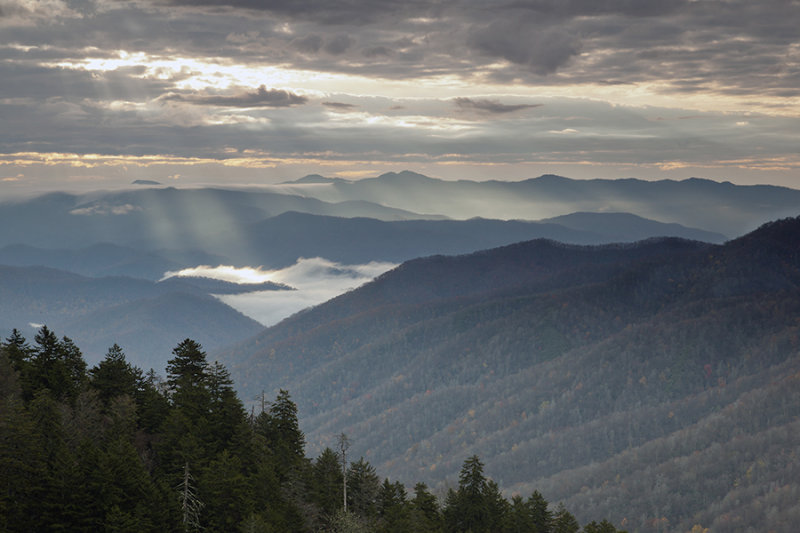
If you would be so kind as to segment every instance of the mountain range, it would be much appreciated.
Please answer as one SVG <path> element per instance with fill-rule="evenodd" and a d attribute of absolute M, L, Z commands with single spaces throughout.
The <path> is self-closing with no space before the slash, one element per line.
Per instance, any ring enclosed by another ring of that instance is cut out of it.
<path fill-rule="evenodd" d="M 631 244 L 579 246 L 538 239 L 462 256 L 436 256 L 409 261 L 358 289 L 295 316 L 218 355 L 230 367 L 244 399 L 286 388 L 294 394 L 309 445 L 332 446 L 343 431 L 352 440 L 351 456 L 363 456 L 392 479 L 422 480 L 442 490 L 454 482 L 463 459 L 477 453 L 486 463 L 486 472 L 508 491 L 526 494 L 538 488 L 549 501 L 563 501 L 580 518 L 603 515 L 633 531 L 688 531 L 697 526 L 715 531 L 789 530 L 800 510 L 800 464 L 797 460 L 800 408 L 800 218 L 779 220 L 721 245 L 671 238 L 652 239 Z"/>
<path fill-rule="evenodd" d="M 632 531 L 692 530 L 696 526 L 716 531 L 791 530 L 800 518 L 797 449 L 800 438 L 800 221 L 780 218 L 800 214 L 800 191 L 773 186 L 744 186 L 701 180 L 575 180 L 549 175 L 513 183 L 437 180 L 407 171 L 354 181 L 312 175 L 293 182 L 255 189 L 180 189 L 141 184 L 131 191 L 48 195 L 0 203 L 0 329 L 18 328 L 30 340 L 41 323 L 73 339 L 93 365 L 117 342 L 133 364 L 161 372 L 178 342 L 190 337 L 230 368 L 242 399 L 289 390 L 297 403 L 310 454 L 316 456 L 344 431 L 351 439 L 353 456 L 365 456 L 384 477 L 427 482 L 443 496 L 465 458 L 476 453 L 485 462 L 486 473 L 510 494 L 540 490 L 550 502 L 563 501 L 582 521 L 602 515 Z M 267 329 L 213 295 L 297 294 L 293 287 L 270 282 L 239 284 L 208 278 L 165 275 L 200 265 L 281 269 L 317 256 L 323 271 L 372 262 L 401 264 L 365 286 L 293 315 Z"/>
<path fill-rule="evenodd" d="M 314 175 L 284 184 L 277 190 L 333 202 L 361 200 L 418 212 L 435 213 L 458 219 L 477 217 L 500 219 L 541 220 L 577 212 L 596 212 L 629 213 L 661 222 L 681 224 L 723 234 L 730 238 L 749 232 L 767 221 L 797 214 L 800 210 L 800 190 L 764 185 L 746 186 L 695 178 L 683 180 L 600 179 L 576 180 L 554 175 L 547 175 L 515 182 L 497 180 L 479 181 L 462 180 L 447 181 L 405 171 L 397 173 L 391 172 L 377 177 L 351 181 Z"/>
<path fill-rule="evenodd" d="M 37 303 L 15 308 L 15 297 L 0 301 L 0 326 L 6 331 L 44 322 L 79 339 L 91 361 L 105 354 L 104 342 L 125 340 L 125 347 L 134 363 L 161 368 L 170 354 L 165 348 L 189 333 L 179 319 L 169 318 L 177 293 L 205 298 L 200 307 L 220 313 L 208 322 L 238 324 L 209 344 L 210 349 L 243 339 L 232 332 L 254 332 L 254 323 L 209 295 L 231 294 L 231 289 L 195 281 L 191 290 L 171 285 L 171 297 L 164 296 L 167 285 L 153 285 L 168 273 L 201 265 L 276 268 L 289 267 L 302 258 L 321 257 L 340 264 L 395 263 L 437 254 L 463 254 L 540 237 L 573 244 L 631 242 L 657 236 L 669 236 L 720 244 L 737 231 L 800 205 L 799 192 L 777 187 L 744 187 L 693 179 L 676 182 L 575 180 L 549 175 L 522 182 L 446 182 L 405 171 L 356 181 L 309 176 L 293 183 L 257 189 L 178 189 L 139 183 L 130 191 L 99 191 L 87 194 L 52 193 L 22 200 L 0 201 L 0 266 L 54 269 L 40 279 L 50 287 L 54 297 L 81 302 L 49 306 L 44 295 L 36 295 Z M 22 295 L 18 270 L 6 270 L 0 278 L 0 292 Z M 128 306 L 136 306 L 128 312 L 142 323 L 111 319 Z M 104 286 L 109 298 L 97 290 L 76 294 L 75 286 Z M 263 288 L 249 284 L 232 292 L 255 292 Z M 66 273 L 87 277 L 78 285 Z M 496 218 L 477 218 L 488 213 Z M 543 213 L 554 216 L 537 220 Z M 132 334 L 149 330 L 149 335 Z"/>

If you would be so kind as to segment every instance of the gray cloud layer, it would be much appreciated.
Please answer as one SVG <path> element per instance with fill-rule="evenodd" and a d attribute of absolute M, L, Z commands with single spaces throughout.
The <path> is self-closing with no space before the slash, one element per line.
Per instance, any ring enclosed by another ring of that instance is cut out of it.
<path fill-rule="evenodd" d="M 0 120 L 0 155 L 31 152 L 217 158 L 262 157 L 341 161 L 518 163 L 535 162 L 676 164 L 708 166 L 797 168 L 798 116 L 797 90 L 800 85 L 800 2 L 785 0 L 748 1 L 740 0 L 513 0 L 487 3 L 482 1 L 298 0 L 293 2 L 252 0 L 81 0 L 0 0 Z M 637 90 L 687 104 L 687 109 L 673 109 L 636 99 Z M 630 88 L 632 98 L 605 103 L 602 88 Z M 25 168 L 0 169 L 0 179 L 15 179 Z M 734 102 L 723 110 L 704 109 L 721 97 Z M 358 76 L 333 87 L 339 74 Z M 549 88 L 550 94 L 539 97 L 532 88 Z M 204 72 L 205 64 L 217 65 L 219 72 Z"/>
<path fill-rule="evenodd" d="M 176 100 L 189 102 L 198 105 L 247 108 L 254 107 L 287 107 L 306 103 L 308 98 L 285 90 L 273 89 L 268 89 L 263 84 L 255 91 L 228 96 L 218 95 L 192 95 L 186 96 L 178 94 L 165 95 L 164 100 Z"/>

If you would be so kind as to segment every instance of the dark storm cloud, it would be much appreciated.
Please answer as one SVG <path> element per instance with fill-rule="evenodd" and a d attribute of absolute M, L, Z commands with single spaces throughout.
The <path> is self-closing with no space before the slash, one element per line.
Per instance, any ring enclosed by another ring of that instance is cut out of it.
<path fill-rule="evenodd" d="M 474 29 L 468 40 L 468 44 L 475 50 L 484 55 L 503 59 L 527 69 L 536 74 L 544 75 L 554 72 L 567 63 L 570 58 L 578 54 L 580 49 L 580 42 L 571 34 L 558 27 L 537 27 L 521 20 L 505 20 L 494 22 Z"/>
<path fill-rule="evenodd" d="M 300 38 L 292 39 L 291 43 L 298 51 L 309 53 L 315 53 L 319 51 L 323 44 L 323 39 L 318 35 L 310 35 Z"/>
<path fill-rule="evenodd" d="M 351 37 L 345 34 L 340 34 L 335 36 L 326 43 L 324 47 L 327 52 L 334 55 L 338 55 L 342 54 L 350 48 L 354 41 Z"/>
<path fill-rule="evenodd" d="M 460 109 L 477 111 L 492 114 L 507 114 L 526 109 L 539 107 L 543 104 L 504 104 L 496 100 L 482 99 L 473 99 L 464 97 L 460 97 L 453 100 Z"/>
<path fill-rule="evenodd" d="M 172 94 L 165 96 L 163 100 L 174 100 L 183 101 L 197 105 L 244 108 L 261 107 L 268 107 L 272 108 L 293 106 L 304 104 L 308 101 L 307 97 L 284 90 L 278 89 L 268 89 L 263 84 L 254 92 L 247 92 L 233 96 L 192 94 L 188 95 Z"/>
<path fill-rule="evenodd" d="M 442 74 L 544 85 L 564 85 L 576 83 L 634 83 L 660 81 L 676 80 L 675 90 L 709 90 L 703 83 L 711 81 L 718 91 L 755 90 L 758 86 L 777 96 L 796 88 L 797 54 L 794 46 L 800 13 L 800 3 L 781 0 L 747 1 L 629 0 L 524 0 L 487 3 L 475 0 L 397 2 L 393 0 L 298 0 L 293 2 L 244 0 L 152 0 L 154 14 L 126 12 L 125 25 L 103 13 L 96 18 L 109 28 L 107 35 L 128 47 L 138 46 L 153 50 L 180 49 L 197 56 L 217 56 L 310 69 L 399 79 L 432 77 Z M 104 37 L 96 31 L 72 31 L 72 40 L 81 36 Z M 639 55 L 643 50 L 659 54 L 658 60 Z M 42 34 L 40 43 L 51 39 Z"/>
<path fill-rule="evenodd" d="M 437 9 L 438 2 L 411 0 L 400 2 L 393 0 L 296 0 L 290 1 L 276 0 L 164 0 L 168 4 L 183 6 L 210 8 L 225 7 L 265 12 L 295 20 L 313 21 L 328 25 L 358 25 L 372 23 L 404 13 L 424 13 Z"/>

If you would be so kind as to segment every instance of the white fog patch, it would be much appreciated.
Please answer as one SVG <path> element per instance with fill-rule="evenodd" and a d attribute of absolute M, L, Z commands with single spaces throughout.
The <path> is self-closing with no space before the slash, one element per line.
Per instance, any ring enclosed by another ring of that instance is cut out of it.
<path fill-rule="evenodd" d="M 222 295 L 217 297 L 227 304 L 266 326 L 274 325 L 281 320 L 305 308 L 319 304 L 370 281 L 381 274 L 395 267 L 394 263 L 375 262 L 359 265 L 342 265 L 323 258 L 301 258 L 293 265 L 284 269 L 271 272 L 268 280 L 290 286 L 296 290 L 261 291 L 235 295 Z"/>
<path fill-rule="evenodd" d="M 206 265 L 202 265 L 194 267 L 183 269 L 179 271 L 167 271 L 161 281 L 171 277 L 202 277 L 216 279 L 229 282 L 242 284 L 253 283 L 262 283 L 268 281 L 274 281 L 275 271 L 271 271 L 263 270 L 259 267 L 255 268 L 247 267 L 238 268 L 230 265 L 221 265 L 213 267 Z"/>
<path fill-rule="evenodd" d="M 72 209 L 69 213 L 73 215 L 85 216 L 98 215 L 124 215 L 143 210 L 140 206 L 135 206 L 131 204 L 117 205 L 96 204 L 88 207 Z"/>

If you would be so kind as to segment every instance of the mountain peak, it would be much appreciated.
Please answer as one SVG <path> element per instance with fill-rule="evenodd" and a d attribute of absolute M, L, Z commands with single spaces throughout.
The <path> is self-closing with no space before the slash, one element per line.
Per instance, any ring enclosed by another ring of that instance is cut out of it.
<path fill-rule="evenodd" d="M 331 178 L 327 177 L 317 174 L 310 174 L 296 180 L 284 182 L 282 183 L 287 184 L 314 184 L 333 183 L 345 181 L 340 178 Z"/>
<path fill-rule="evenodd" d="M 382 180 L 400 180 L 407 182 L 412 180 L 419 181 L 437 181 L 432 178 L 412 171 L 404 170 L 398 173 L 392 172 L 385 173 L 379 176 L 377 179 Z"/>

